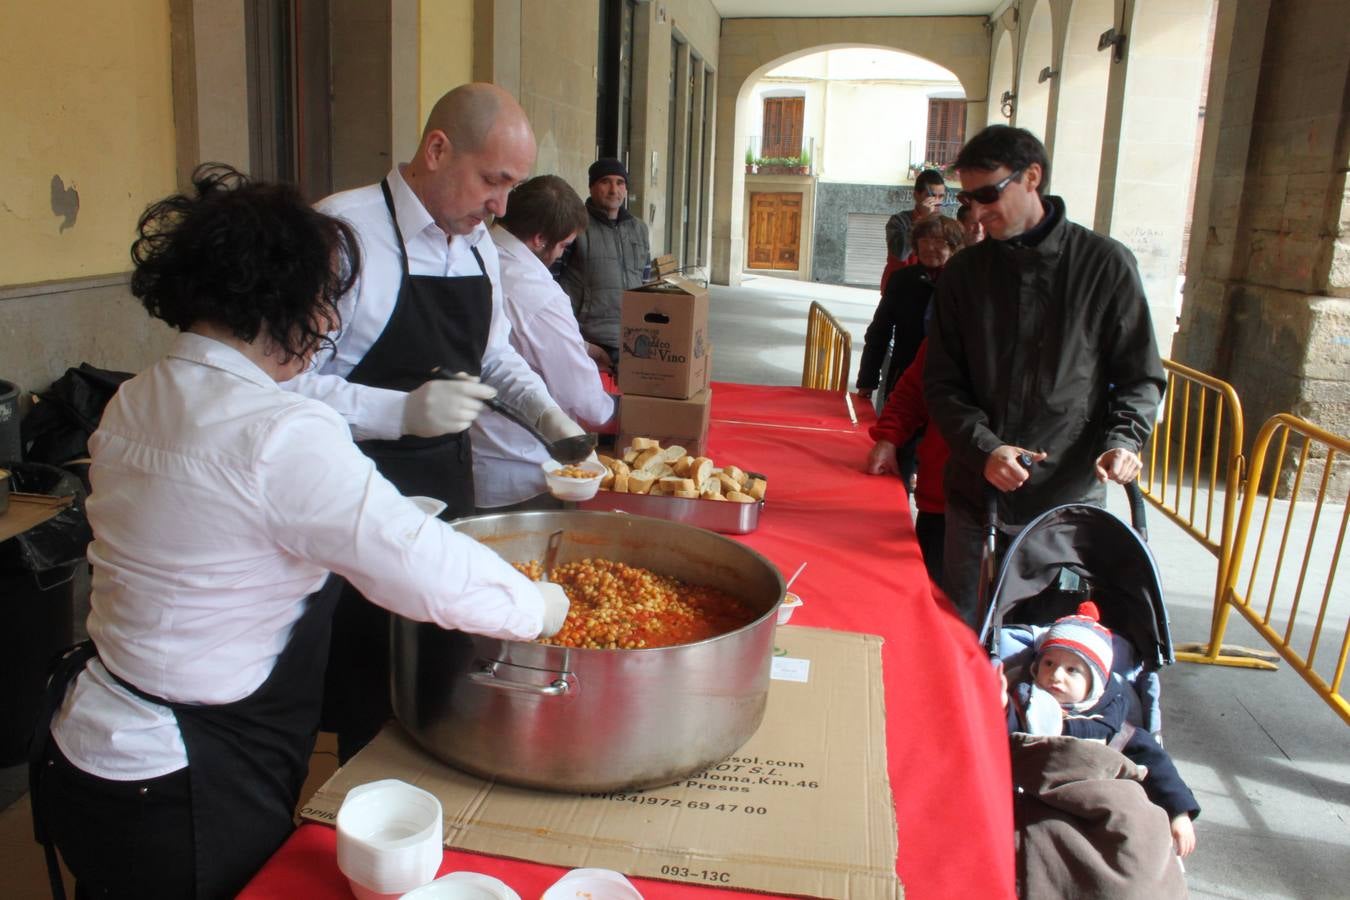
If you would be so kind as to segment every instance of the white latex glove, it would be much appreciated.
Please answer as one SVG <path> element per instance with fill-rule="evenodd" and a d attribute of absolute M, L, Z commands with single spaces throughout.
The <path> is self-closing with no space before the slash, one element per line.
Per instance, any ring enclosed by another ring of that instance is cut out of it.
<path fill-rule="evenodd" d="M 423 437 L 434 437 L 462 432 L 470 427 L 484 407 L 483 401 L 496 396 L 496 388 L 480 383 L 477 378 L 461 374 L 458 380 L 432 379 L 409 394 L 405 403 L 402 425 L 403 433 Z"/>
<path fill-rule="evenodd" d="M 570 607 L 570 602 L 562 587 L 550 582 L 534 582 L 535 586 L 539 591 L 544 603 L 543 618 L 543 627 L 539 635 L 540 639 L 551 637 L 561 630 Z"/>
<path fill-rule="evenodd" d="M 564 413 L 560 407 L 552 406 L 545 409 L 536 422 L 536 426 L 549 440 L 554 441 L 586 434 L 585 430 Z"/>

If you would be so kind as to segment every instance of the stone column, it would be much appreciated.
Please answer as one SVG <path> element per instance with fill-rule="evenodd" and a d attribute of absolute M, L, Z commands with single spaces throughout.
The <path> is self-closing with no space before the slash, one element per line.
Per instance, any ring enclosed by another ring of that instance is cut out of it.
<path fill-rule="evenodd" d="M 1169 356 L 1176 315 L 1176 291 L 1194 154 L 1204 66 L 1203 37 L 1208 31 L 1211 0 L 1177 0 L 1164 4 L 1127 0 L 1122 21 L 1126 43 L 1123 58 L 1111 65 L 1094 228 L 1121 241 L 1135 253 L 1150 306 L 1161 352 Z"/>
<path fill-rule="evenodd" d="M 1350 62 L 1350 19 L 1336 0 L 1257 0 L 1239 3 L 1222 0 L 1219 12 L 1183 314 L 1174 357 L 1232 383 L 1242 401 L 1249 440 L 1269 416 L 1289 411 L 1338 434 L 1350 434 L 1350 255 L 1346 184 Z"/>

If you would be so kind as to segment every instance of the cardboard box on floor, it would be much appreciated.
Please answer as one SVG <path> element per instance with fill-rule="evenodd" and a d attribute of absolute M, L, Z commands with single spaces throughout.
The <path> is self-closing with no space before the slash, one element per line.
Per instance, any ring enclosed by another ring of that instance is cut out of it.
<path fill-rule="evenodd" d="M 679 276 L 670 278 L 626 292 L 622 297 L 620 332 L 620 357 L 618 369 L 618 386 L 623 393 L 682 399 L 689 398 L 706 387 L 710 378 L 707 289 Z"/>
<path fill-rule="evenodd" d="M 647 437 L 655 439 L 664 447 L 676 445 L 685 447 L 687 455 L 700 456 L 705 454 L 709 429 L 712 388 L 708 386 L 688 399 L 676 399 L 629 394 L 620 397 L 618 448 L 628 447 L 634 437 Z"/>
<path fill-rule="evenodd" d="M 787 626 L 777 630 L 773 679 L 764 720 L 756 734 L 731 757 L 675 784 L 643 791 L 574 795 L 534 791 L 479 779 L 447 766 L 422 751 L 400 727 L 390 725 L 301 807 L 302 817 L 332 825 L 347 791 L 361 783 L 393 777 L 422 787 L 441 798 L 448 847 L 565 866 L 610 868 L 635 876 L 780 894 L 856 900 L 895 900 L 904 894 L 896 873 L 897 833 L 884 744 L 884 707 L 879 636 Z"/>

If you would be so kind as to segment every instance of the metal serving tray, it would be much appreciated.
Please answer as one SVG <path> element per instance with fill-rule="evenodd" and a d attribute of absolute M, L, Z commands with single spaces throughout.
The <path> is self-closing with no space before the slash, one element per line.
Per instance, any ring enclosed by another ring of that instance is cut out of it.
<path fill-rule="evenodd" d="M 600 490 L 592 499 L 576 502 L 576 507 L 583 510 L 614 511 L 665 519 L 726 534 L 745 534 L 756 530 L 764 502 L 747 503 L 687 498 L 662 495 L 653 496 Z"/>

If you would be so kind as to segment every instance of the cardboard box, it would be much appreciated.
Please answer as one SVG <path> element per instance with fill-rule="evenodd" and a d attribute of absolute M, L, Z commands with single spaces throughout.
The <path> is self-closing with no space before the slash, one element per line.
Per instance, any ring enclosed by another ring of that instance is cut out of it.
<path fill-rule="evenodd" d="M 624 393 L 620 398 L 617 448 L 627 447 L 635 436 L 655 438 L 664 448 L 673 445 L 683 446 L 691 457 L 705 455 L 709 428 L 712 388 L 706 387 L 688 399 L 674 399 Z"/>
<path fill-rule="evenodd" d="M 53 518 L 73 502 L 74 496 L 55 497 L 46 495 L 15 492 L 9 495 L 9 504 L 7 509 L 0 517 L 0 541 L 8 540 Z"/>
<path fill-rule="evenodd" d="M 565 866 L 610 868 L 635 876 L 779 894 L 857 900 L 898 900 L 904 893 L 896 873 L 897 834 L 884 745 L 884 709 L 879 636 L 787 626 L 777 628 L 773 676 L 765 718 L 757 733 L 731 757 L 670 786 L 633 792 L 574 795 L 534 791 L 479 779 L 446 766 L 423 751 L 396 725 L 391 725 L 333 776 L 300 810 L 304 818 L 332 825 L 348 789 L 363 783 L 391 776 L 417 785 L 440 797 L 446 821 L 446 844 L 454 848 Z"/>
<path fill-rule="evenodd" d="M 687 399 L 706 387 L 710 378 L 708 322 L 708 294 L 706 289 L 686 279 L 673 277 L 623 293 L 622 301 L 618 387 L 625 393 L 681 399 Z"/>

